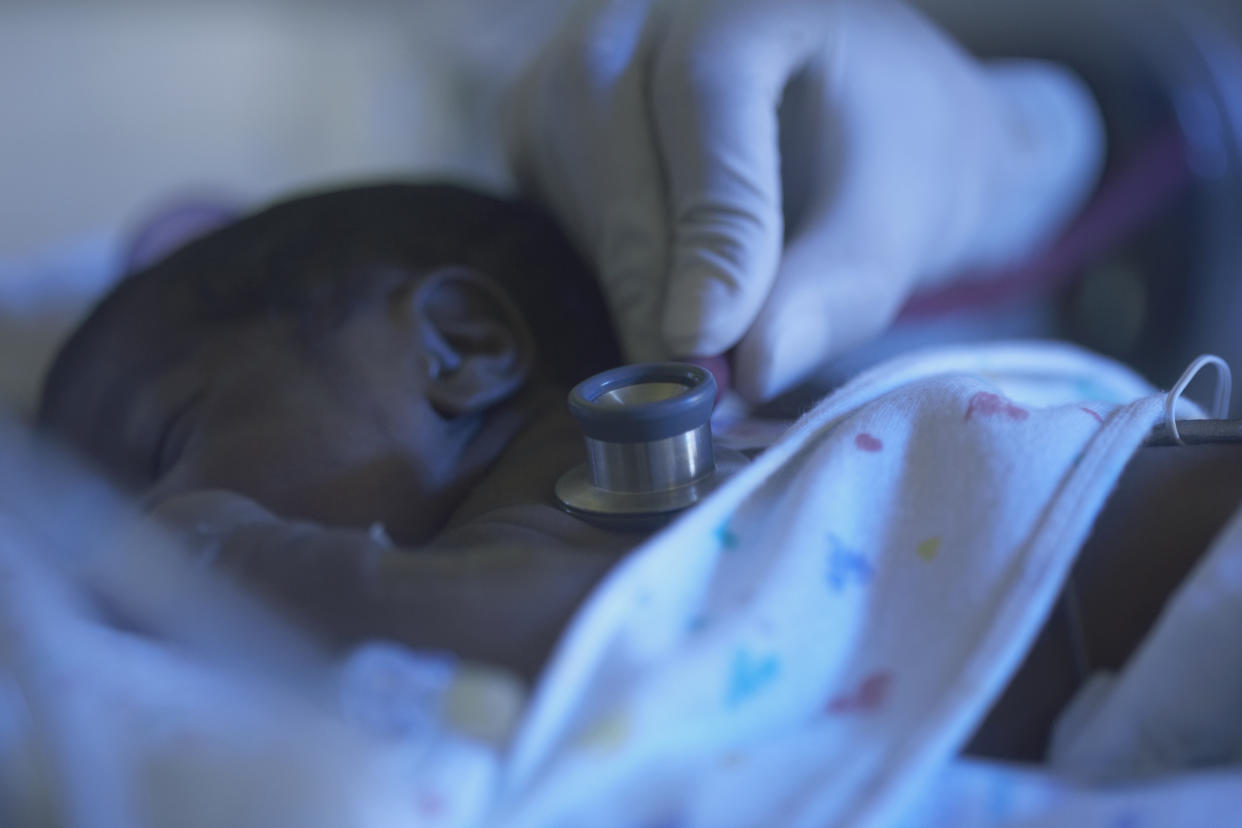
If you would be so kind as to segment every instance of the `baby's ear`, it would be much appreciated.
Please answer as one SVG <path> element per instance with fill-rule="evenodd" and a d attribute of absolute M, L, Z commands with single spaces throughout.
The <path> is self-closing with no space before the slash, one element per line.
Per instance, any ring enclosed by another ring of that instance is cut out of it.
<path fill-rule="evenodd" d="M 428 400 L 442 413 L 453 416 L 485 410 L 511 395 L 525 383 L 533 367 L 535 352 L 532 335 L 519 309 L 495 281 L 481 273 L 464 267 L 444 267 L 426 275 L 403 300 L 412 303 L 420 343 L 424 351 Z"/>

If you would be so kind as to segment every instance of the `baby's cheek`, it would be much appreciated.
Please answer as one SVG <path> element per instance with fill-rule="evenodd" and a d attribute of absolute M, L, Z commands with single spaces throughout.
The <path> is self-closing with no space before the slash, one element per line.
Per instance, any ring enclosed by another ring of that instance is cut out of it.
<path fill-rule="evenodd" d="M 157 484 L 151 497 L 165 498 L 171 495 L 198 490 L 222 490 L 246 496 L 264 508 L 286 517 L 304 510 L 316 490 L 323 487 L 331 474 L 328 469 L 319 468 L 310 454 L 287 448 L 279 441 L 251 437 L 243 433 L 203 432 L 189 442 L 179 459 Z"/>
<path fill-rule="evenodd" d="M 197 489 L 221 489 L 241 494 L 283 518 L 307 521 L 330 527 L 370 529 L 374 526 L 400 545 L 427 542 L 449 517 L 452 493 L 434 485 L 419 452 L 398 444 L 379 431 L 321 414 L 312 418 L 293 415 L 205 419 L 175 465 L 157 487 L 160 496 Z"/>

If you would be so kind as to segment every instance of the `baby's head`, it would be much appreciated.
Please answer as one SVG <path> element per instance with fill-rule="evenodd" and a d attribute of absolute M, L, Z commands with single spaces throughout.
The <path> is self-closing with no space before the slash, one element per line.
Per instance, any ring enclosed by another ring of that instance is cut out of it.
<path fill-rule="evenodd" d="M 621 361 L 605 309 L 590 273 L 549 219 L 528 206 L 444 185 L 388 185 L 337 191 L 288 201 L 196 240 L 156 264 L 129 276 L 93 311 L 58 355 L 45 383 L 39 418 L 132 489 L 166 492 L 219 487 L 245 494 L 282 515 L 345 525 L 382 521 L 396 539 L 416 543 L 435 533 L 467 489 L 512 437 L 518 401 L 531 386 L 565 386 Z"/>

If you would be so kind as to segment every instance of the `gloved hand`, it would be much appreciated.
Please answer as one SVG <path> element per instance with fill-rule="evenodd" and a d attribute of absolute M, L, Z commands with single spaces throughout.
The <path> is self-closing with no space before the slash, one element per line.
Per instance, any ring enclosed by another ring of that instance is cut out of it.
<path fill-rule="evenodd" d="M 1102 156 L 1103 134 L 1090 96 L 1073 75 L 1036 61 L 983 65 L 959 49 L 926 20 L 900 3 L 880 0 L 585 0 L 508 93 L 504 137 L 519 181 L 554 212 L 597 267 L 628 357 L 639 360 L 720 354 L 734 346 L 734 385 L 751 400 L 764 400 L 794 385 L 829 357 L 878 333 L 892 320 L 911 291 L 964 271 L 1017 259 L 1057 230 L 1091 189 Z"/>

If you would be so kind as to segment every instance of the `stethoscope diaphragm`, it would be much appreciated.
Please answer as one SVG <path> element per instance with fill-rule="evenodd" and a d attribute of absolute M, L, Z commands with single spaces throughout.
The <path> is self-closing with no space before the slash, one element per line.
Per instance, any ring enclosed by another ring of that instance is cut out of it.
<path fill-rule="evenodd" d="M 700 366 L 682 363 L 652 363 L 624 366 L 595 375 L 574 387 L 569 394 L 569 409 L 584 433 L 588 460 L 565 473 L 556 483 L 556 497 L 566 511 L 586 520 L 613 528 L 646 528 L 662 524 L 678 512 L 699 501 L 748 460 L 740 452 L 714 447 L 709 421 L 718 390 L 712 374 Z"/>

